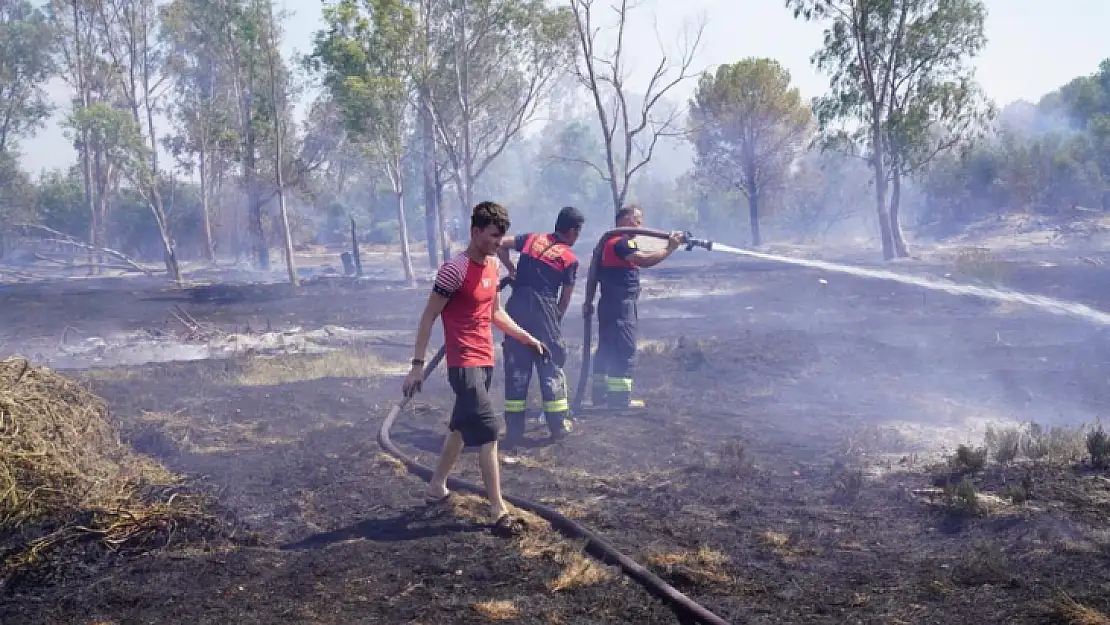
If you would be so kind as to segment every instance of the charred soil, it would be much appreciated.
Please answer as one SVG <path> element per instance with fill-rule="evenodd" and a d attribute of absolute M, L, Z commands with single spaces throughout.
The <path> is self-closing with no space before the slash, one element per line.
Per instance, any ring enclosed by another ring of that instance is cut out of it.
<path fill-rule="evenodd" d="M 641 306 L 641 353 L 635 380 L 648 408 L 635 412 L 586 411 L 567 441 L 549 445 L 540 422 L 533 422 L 527 448 L 503 451 L 506 490 L 559 508 L 733 623 L 958 622 L 1014 623 L 1085 622 L 1109 611 L 1110 473 L 1091 466 L 1074 426 L 1094 420 L 1110 403 L 1105 330 L 1074 320 L 981 300 L 926 293 L 916 288 L 760 264 L 721 262 L 695 268 L 677 265 L 653 272 Z M 552 536 L 536 518 L 520 539 L 491 536 L 481 501 L 461 495 L 439 506 L 424 503 L 422 482 L 406 473 L 374 443 L 378 426 L 398 395 L 408 347 L 373 343 L 315 355 L 254 356 L 73 370 L 107 401 L 125 441 L 173 471 L 210 481 L 253 543 L 174 547 L 93 566 L 73 564 L 50 583 L 8 588 L 0 602 L 0 621 L 7 623 L 296 623 L 674 623 L 673 615 L 631 582 L 582 558 L 576 546 Z M 372 286 L 344 288 L 309 285 L 299 295 L 173 301 L 167 294 L 123 287 L 92 295 L 91 313 L 66 292 L 15 290 L 3 317 L 9 340 L 41 337 L 43 349 L 68 325 L 85 334 L 159 327 L 173 333 L 169 312 L 178 303 L 194 318 L 228 332 L 265 327 L 342 325 L 349 328 L 410 332 L 427 291 Z M 451 397 L 439 371 L 394 429 L 394 440 L 427 466 L 435 462 Z M 1012 458 L 988 449 L 982 466 L 960 473 L 941 467 L 959 444 L 982 445 L 987 426 L 1018 429 L 1031 420 L 1043 425 L 1043 455 L 1027 444 Z M 1053 296 L 1102 301 L 1101 280 L 1079 269 Z M 573 355 L 580 347 L 581 319 L 575 314 L 565 323 Z M 478 482 L 475 456 L 466 453 L 457 474 Z M 569 368 L 572 386 L 577 378 L 576 357 Z"/>

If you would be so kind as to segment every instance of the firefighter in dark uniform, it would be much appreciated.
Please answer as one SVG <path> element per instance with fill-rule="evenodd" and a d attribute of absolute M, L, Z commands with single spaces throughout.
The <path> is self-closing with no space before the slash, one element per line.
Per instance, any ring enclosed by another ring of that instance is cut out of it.
<path fill-rule="evenodd" d="M 553 233 L 526 233 L 503 241 L 499 254 L 512 280 L 512 293 L 506 305 L 506 312 L 523 328 L 549 347 L 551 358 L 545 361 L 537 356 L 534 350 L 507 336 L 504 341 L 506 445 L 513 446 L 523 441 L 526 424 L 526 402 L 534 366 L 540 377 L 544 413 L 552 438 L 559 439 L 570 431 L 569 406 L 566 378 L 563 368 L 566 358 L 566 346 L 562 338 L 561 323 L 571 299 L 579 268 L 579 260 L 571 248 L 577 240 L 585 221 L 584 213 L 573 207 L 565 207 L 559 212 Z M 517 263 L 513 264 L 509 256 L 510 249 L 519 252 Z"/>
<path fill-rule="evenodd" d="M 664 250 L 648 251 L 639 249 L 634 239 L 626 235 L 616 235 L 604 242 L 598 275 L 600 298 L 598 304 L 598 346 L 594 359 L 594 371 L 592 395 L 593 405 L 619 409 L 643 407 L 643 402 L 632 398 L 638 322 L 637 301 L 640 294 L 640 269 L 654 266 L 668 257 L 683 243 L 684 234 L 676 231 L 671 233 Z M 616 215 L 616 227 L 640 227 L 643 221 L 642 209 L 634 204 L 623 208 Z"/>

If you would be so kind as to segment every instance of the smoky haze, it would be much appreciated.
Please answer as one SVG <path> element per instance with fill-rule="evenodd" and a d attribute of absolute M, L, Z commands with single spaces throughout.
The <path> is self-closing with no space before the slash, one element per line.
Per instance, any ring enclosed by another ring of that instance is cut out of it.
<path fill-rule="evenodd" d="M 194 622 L 392 622 L 524 620 L 672 625 L 676 614 L 613 570 L 588 559 L 600 541 L 565 541 L 569 518 L 729 622 L 861 622 L 1104 623 L 1110 577 L 1106 521 L 1110 440 L 1097 419 L 1110 409 L 1110 289 L 1110 60 L 1102 61 L 1110 3 L 1096 0 L 786 0 L 782 2 L 543 0 L 290 0 L 0 0 L 0 492 L 0 623 L 164 621 L 167 604 Z M 456 369 L 426 367 L 450 346 L 437 318 L 425 352 L 414 348 L 434 273 L 468 244 L 471 207 L 490 199 L 508 207 L 512 234 L 550 231 L 561 206 L 580 207 L 588 221 L 574 248 L 581 266 L 559 333 L 514 284 L 499 297 L 551 347 L 565 340 L 566 365 L 515 357 L 504 333 L 493 330 L 492 381 L 461 391 Z M 642 250 L 659 250 L 672 229 L 704 241 L 640 271 L 642 291 L 615 322 L 585 300 L 593 251 L 624 205 L 644 210 Z M 450 475 L 487 488 L 419 483 L 459 440 L 446 430 L 480 412 L 488 443 L 464 450 Z M 634 355 L 603 370 L 595 346 L 608 337 L 611 356 Z M 509 503 L 497 504 L 491 465 Z M 486 534 L 521 530 L 504 543 Z"/>
<path fill-rule="evenodd" d="M 112 59 L 130 58 L 120 22 L 95 6 L 11 3 L 3 15 L 9 48 L 4 70 L 18 79 L 1 104 L 11 123 L 1 144 L 5 175 L 0 215 L 4 260 L 22 275 L 113 274 L 139 263 L 153 273 L 172 261 L 201 277 L 281 281 L 285 235 L 302 276 L 345 271 L 338 255 L 350 247 L 351 225 L 365 249 L 364 274 L 387 279 L 425 280 L 444 255 L 444 242 L 457 251 L 465 241 L 469 204 L 488 197 L 509 206 L 516 231 L 549 230 L 560 206 L 577 205 L 589 218 L 579 252 L 584 258 L 620 204 L 638 203 L 650 227 L 685 230 L 732 246 L 873 264 L 889 235 L 881 229 L 888 214 L 916 257 L 933 263 L 909 269 L 1017 289 L 974 245 L 992 247 L 997 255 L 1030 253 L 1022 244 L 1079 232 L 1074 244 L 1098 248 L 1110 184 L 1105 125 L 1110 65 L 1079 67 L 1036 101 L 993 102 L 989 91 L 953 107 L 901 111 L 921 123 L 912 134 L 887 118 L 888 166 L 881 210 L 876 205 L 876 176 L 867 121 L 856 111 L 830 109 L 828 73 L 784 54 L 784 61 L 753 54 L 707 62 L 720 56 L 712 19 L 673 22 L 648 57 L 642 42 L 625 50 L 628 81 L 590 84 L 572 20 L 556 34 L 505 24 L 473 34 L 475 77 L 457 85 L 458 50 L 447 43 L 460 26 L 445 17 L 427 46 L 439 56 L 426 101 L 417 95 L 423 83 L 407 63 L 422 53 L 399 40 L 367 39 L 376 55 L 354 60 L 337 53 L 344 25 L 323 13 L 311 38 L 295 20 L 265 3 L 115 0 L 113 6 L 141 9 L 151 52 L 132 64 L 153 76 L 146 84 L 131 83 Z M 40 152 L 40 131 L 50 118 L 65 132 L 68 165 L 29 172 L 21 155 Z M 609 67 L 620 22 L 611 21 L 592 50 L 596 70 Z M 905 361 L 928 362 L 947 342 L 936 337 L 902 346 Z M 638 34 L 663 9 L 646 5 L 630 12 L 627 29 Z M 216 26 L 232 14 L 250 28 L 228 39 Z M 529 42 L 504 64 L 500 37 Z M 787 310 L 804 311 L 814 301 L 778 299 Z M 355 78 L 380 87 L 373 95 L 350 86 Z M 384 72 L 404 87 L 396 94 L 385 91 Z M 919 91 L 910 101 L 940 102 L 939 95 Z M 961 60 L 968 68 L 983 49 L 965 50 Z M 652 82 L 653 60 L 666 57 L 662 73 Z M 699 256 L 675 260 L 679 268 L 696 267 Z M 911 325 L 886 334 L 916 336 Z M 395 58 L 393 67 L 374 65 L 378 57 Z M 472 19 L 494 19 L 477 7 Z M 811 30 L 821 24 L 788 19 Z M 88 270 L 71 268 L 79 257 Z"/>

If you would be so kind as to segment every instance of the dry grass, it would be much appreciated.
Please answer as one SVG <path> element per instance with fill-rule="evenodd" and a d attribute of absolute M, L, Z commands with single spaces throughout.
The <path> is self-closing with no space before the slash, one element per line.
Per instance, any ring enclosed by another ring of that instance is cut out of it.
<path fill-rule="evenodd" d="M 365 350 L 339 350 L 317 355 L 275 356 L 251 356 L 231 378 L 231 383 L 238 386 L 271 386 L 330 378 L 372 378 L 406 373 L 408 368 L 402 364 L 383 361 L 379 356 Z"/>
<path fill-rule="evenodd" d="M 966 247 L 957 251 L 953 263 L 954 273 L 963 279 L 989 285 L 997 285 L 1003 283 L 1010 274 L 1008 266 L 984 248 L 972 247 Z"/>
<path fill-rule="evenodd" d="M 567 552 L 570 557 L 566 558 L 564 567 L 557 578 L 548 584 L 549 589 L 557 592 L 598 584 L 611 578 L 612 574 L 611 570 L 599 564 L 594 560 L 579 553 L 571 554 Z"/>
<path fill-rule="evenodd" d="M 94 367 L 83 371 L 79 374 L 82 379 L 91 380 L 116 381 L 121 381 L 142 378 L 141 371 L 135 368 L 125 367 Z"/>
<path fill-rule="evenodd" d="M 160 538 L 167 540 L 182 526 L 213 523 L 204 512 L 208 500 L 183 490 L 181 480 L 150 459 L 136 454 L 122 443 L 107 419 L 108 410 L 103 400 L 75 382 L 48 369 L 36 367 L 23 360 L 0 360 L 0 537 L 0 550 L 9 553 L 2 565 L 3 577 L 40 562 L 48 551 L 78 539 L 92 537 L 111 549 L 144 548 Z"/>
<path fill-rule="evenodd" d="M 156 456 L 182 451 L 197 454 L 218 454 L 253 448 L 263 445 L 274 446 L 290 444 L 298 440 L 292 436 L 276 436 L 269 432 L 270 425 L 265 419 L 222 424 L 191 419 L 184 411 L 174 413 L 144 412 L 130 438 L 138 448 L 148 451 L 151 437 L 157 440 L 156 445 L 161 446 L 168 442 L 168 449 L 156 447 L 157 451 L 149 452 Z"/>
<path fill-rule="evenodd" d="M 637 354 L 660 355 L 668 353 L 673 349 L 673 345 L 665 341 L 653 339 L 642 339 L 637 341 Z"/>
<path fill-rule="evenodd" d="M 642 340 L 637 342 L 637 353 L 646 358 L 655 358 L 668 360 L 681 369 L 688 371 L 696 371 L 702 369 L 707 363 L 707 352 L 711 351 L 710 341 L 689 339 L 683 336 L 675 340 L 662 341 L 654 340 Z"/>
<path fill-rule="evenodd" d="M 760 537 L 765 544 L 774 548 L 780 548 L 786 546 L 789 541 L 789 537 L 784 534 L 772 531 L 766 531 Z"/>
<path fill-rule="evenodd" d="M 759 541 L 771 549 L 775 554 L 787 562 L 792 562 L 804 556 L 810 555 L 814 555 L 815 551 L 813 549 L 800 546 L 793 542 L 788 535 L 779 532 L 771 531 L 766 531 L 759 535 Z"/>
<path fill-rule="evenodd" d="M 617 473 L 596 474 L 577 467 L 555 467 L 551 471 L 561 477 L 577 481 L 595 491 L 603 493 L 624 493 L 629 488 L 634 486 L 652 489 L 672 484 L 681 474 L 680 469 L 655 469 Z"/>
<path fill-rule="evenodd" d="M 519 616 L 519 611 L 511 601 L 489 601 L 472 604 L 473 609 L 490 620 L 499 621 L 515 619 Z"/>
<path fill-rule="evenodd" d="M 721 553 L 704 546 L 694 550 L 688 550 L 673 552 L 657 552 L 649 554 L 647 558 L 648 564 L 662 570 L 669 576 L 679 575 L 687 578 L 699 585 L 710 586 L 729 586 L 733 584 L 733 577 L 725 570 L 729 560 Z"/>
<path fill-rule="evenodd" d="M 378 466 L 389 467 L 395 475 L 400 476 L 406 475 L 408 471 L 406 466 L 398 459 L 385 453 L 377 453 Z"/>
<path fill-rule="evenodd" d="M 1059 615 L 1063 622 L 1069 625 L 1110 625 L 1110 618 L 1102 613 L 1094 609 L 1076 602 L 1065 595 L 1058 601 L 1057 610 Z"/>
<path fill-rule="evenodd" d="M 1091 455 L 1090 440 L 1093 434 L 1099 432 L 1099 423 L 1093 428 L 1086 426 L 1067 426 L 1045 427 L 1033 422 L 1018 426 L 1002 427 L 988 427 L 985 436 L 985 449 L 993 460 L 1000 464 L 1008 464 L 1018 460 L 1044 461 L 1056 463 L 1072 463 Z"/>
<path fill-rule="evenodd" d="M 548 583 L 549 590 L 556 592 L 599 583 L 612 578 L 614 570 L 599 563 L 585 554 L 582 545 L 567 540 L 544 519 L 524 510 L 513 508 L 512 512 L 526 523 L 527 530 L 513 539 L 514 545 L 523 556 L 529 558 L 546 558 L 562 566 L 559 575 Z M 451 497 L 451 504 L 457 516 L 478 523 L 489 523 L 488 501 L 475 495 L 454 493 Z"/>

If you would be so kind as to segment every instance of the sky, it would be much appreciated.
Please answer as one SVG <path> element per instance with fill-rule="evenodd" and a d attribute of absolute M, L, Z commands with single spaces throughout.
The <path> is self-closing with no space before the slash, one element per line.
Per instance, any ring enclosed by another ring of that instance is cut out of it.
<path fill-rule="evenodd" d="M 633 87 L 645 84 L 663 49 L 676 53 L 684 36 L 702 19 L 705 26 L 693 69 L 708 69 L 751 56 L 775 58 L 790 71 L 795 83 L 807 98 L 819 95 L 827 90 L 827 80 L 809 62 L 821 42 L 822 25 L 795 20 L 781 0 L 641 0 L 627 29 L 626 37 Z M 978 78 L 989 97 L 1002 106 L 1019 99 L 1034 101 L 1075 77 L 1095 72 L 1101 59 L 1110 57 L 1110 43 L 1105 34 L 1110 20 L 1110 0 L 985 0 L 989 12 L 986 24 L 987 47 L 974 62 Z M 68 166 L 76 160 L 75 152 L 56 122 L 60 111 L 43 131 L 22 143 L 24 169 L 36 177 L 41 170 Z M 294 51 L 303 53 L 309 51 L 313 35 L 321 26 L 321 0 L 275 0 L 289 13 L 283 50 L 288 58 Z M 70 95 L 62 82 L 53 81 L 49 90 L 62 111 L 67 107 Z M 690 79 L 671 92 L 683 101 L 691 95 L 695 82 Z"/>

